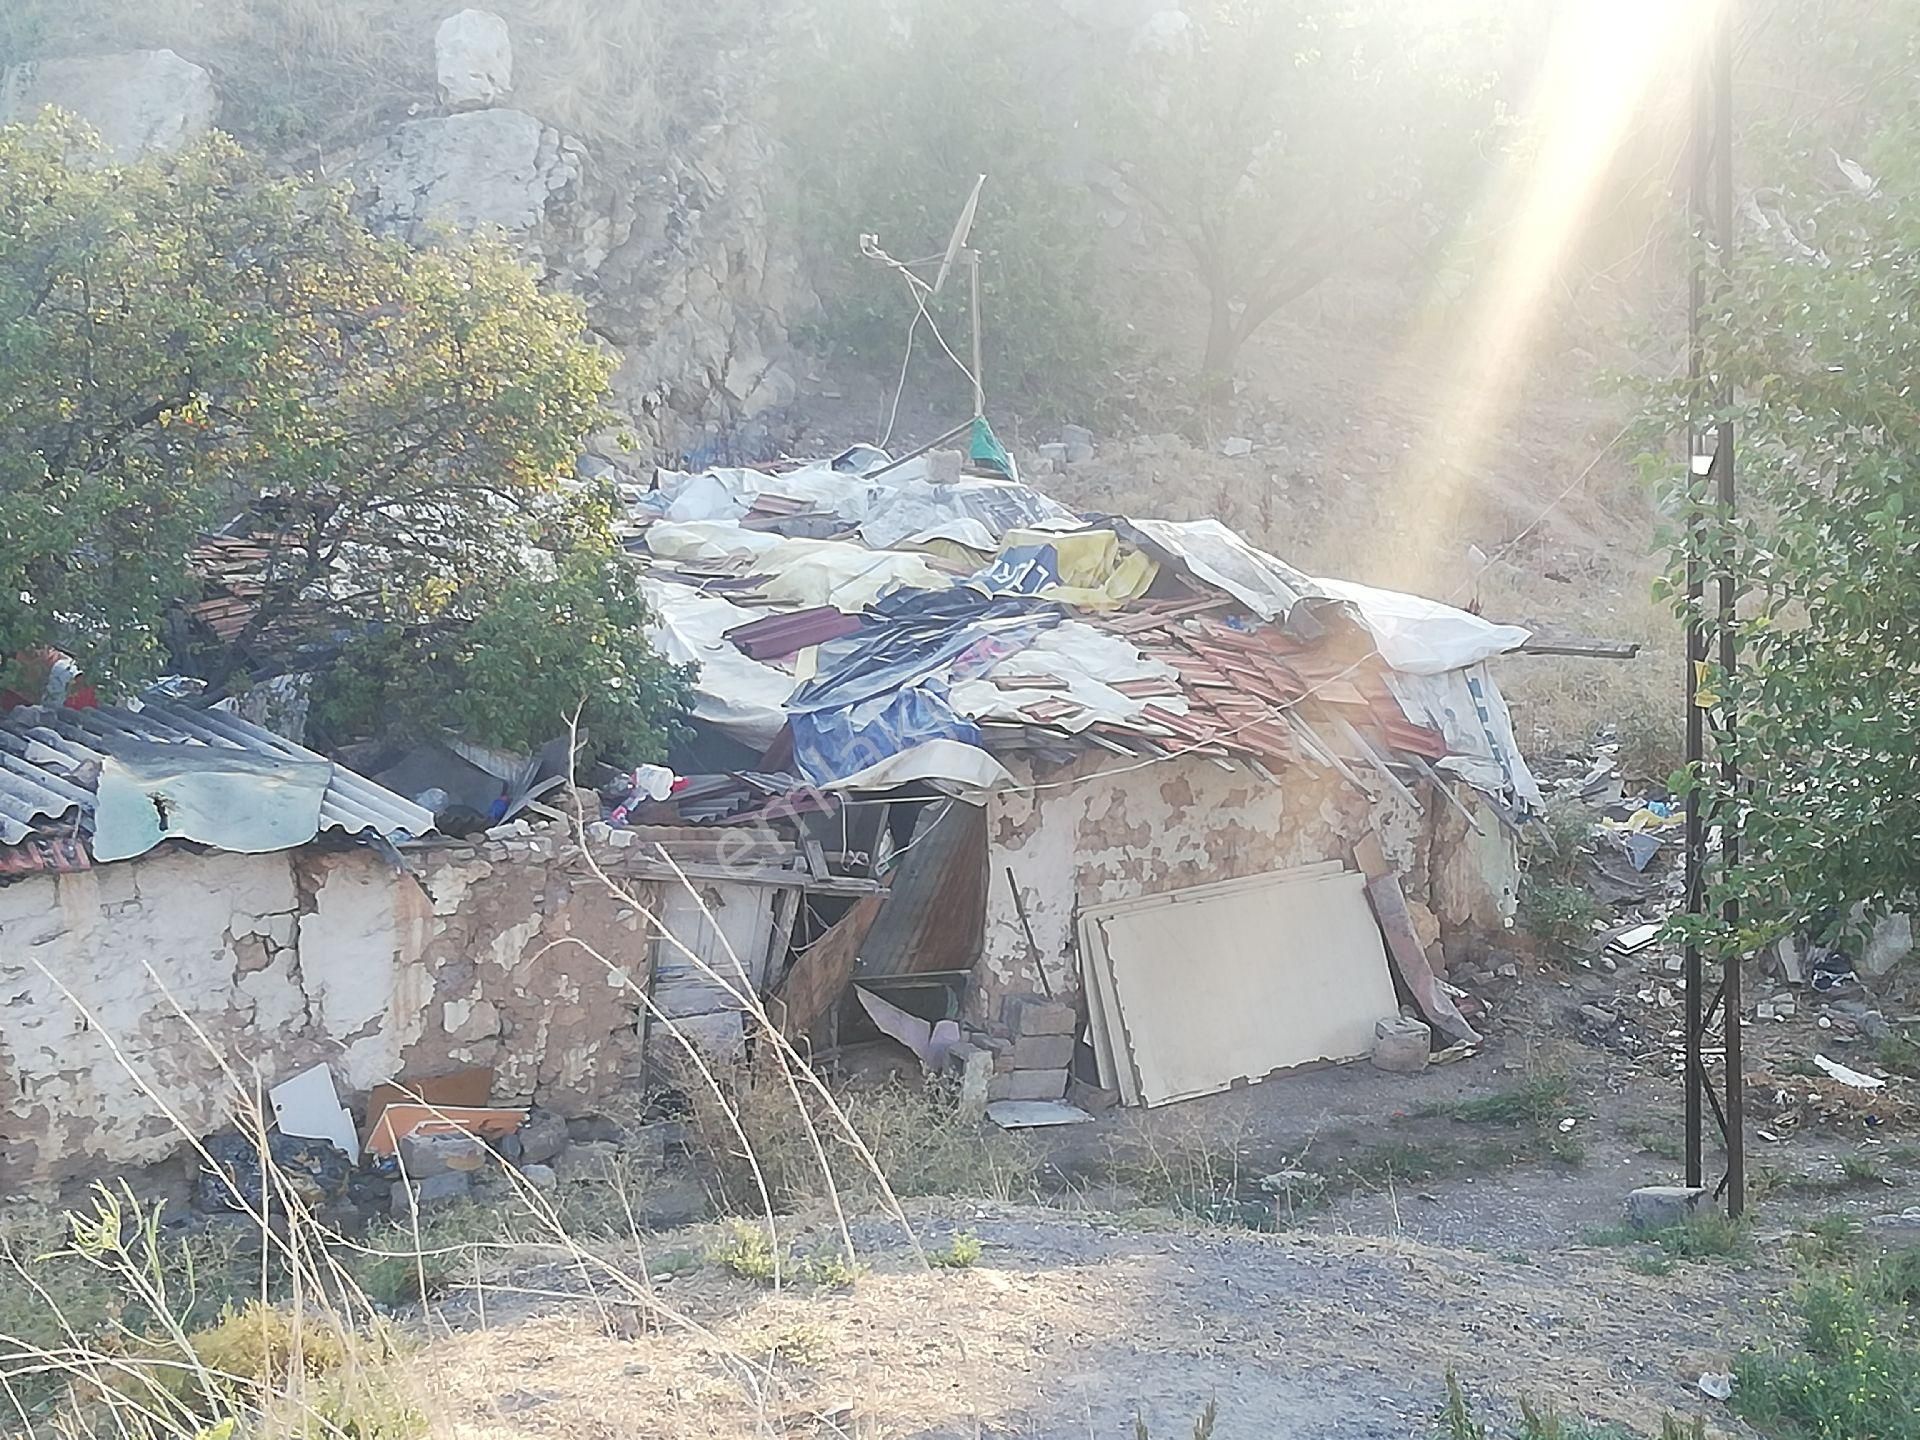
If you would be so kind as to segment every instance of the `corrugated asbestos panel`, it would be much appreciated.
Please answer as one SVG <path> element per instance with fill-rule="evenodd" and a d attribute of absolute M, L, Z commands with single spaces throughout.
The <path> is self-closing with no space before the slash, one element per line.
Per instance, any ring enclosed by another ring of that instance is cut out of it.
<path fill-rule="evenodd" d="M 988 883 L 986 809 L 952 799 L 929 811 L 890 877 L 890 891 L 876 921 L 859 950 L 858 973 L 864 978 L 971 969 L 979 955 L 984 933 Z"/>
<path fill-rule="evenodd" d="M 83 828 L 90 831 L 99 764 L 119 740 L 222 747 L 324 763 L 324 758 L 231 714 L 151 701 L 138 710 L 113 707 L 83 710 L 26 707 L 0 719 L 0 843 L 15 844 L 30 835 L 36 820 L 61 818 L 77 811 Z M 321 828 L 351 835 L 373 832 L 387 837 L 424 835 L 433 829 L 432 812 L 335 763 L 321 806 Z"/>

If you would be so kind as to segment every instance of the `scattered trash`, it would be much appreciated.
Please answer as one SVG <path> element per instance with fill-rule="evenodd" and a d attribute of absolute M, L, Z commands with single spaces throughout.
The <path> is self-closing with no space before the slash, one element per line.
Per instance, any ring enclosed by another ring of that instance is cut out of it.
<path fill-rule="evenodd" d="M 1638 953 L 1653 944 L 1662 929 L 1661 922 L 1648 922 L 1630 928 L 1613 937 L 1608 943 L 1606 948 L 1616 954 L 1629 956 Z"/>
<path fill-rule="evenodd" d="M 1885 1080 L 1866 1075 L 1832 1060 L 1822 1054 L 1816 1054 L 1813 1058 L 1814 1065 L 1834 1079 L 1852 1088 L 1864 1090 L 1878 1090 L 1886 1084 Z"/>
<path fill-rule="evenodd" d="M 1701 1374 L 1696 1387 L 1704 1394 L 1713 1399 L 1724 1402 L 1731 1398 L 1733 1390 L 1733 1377 L 1730 1373 L 1709 1372 Z"/>
<path fill-rule="evenodd" d="M 1229 437 L 1220 443 L 1220 453 L 1227 458 L 1242 458 L 1251 454 L 1255 447 L 1252 441 L 1244 437 Z"/>
<path fill-rule="evenodd" d="M 208 1161 L 196 1176 L 193 1207 L 204 1214 L 262 1212 L 265 1188 L 261 1150 L 255 1140 L 236 1131 L 226 1131 L 207 1138 L 203 1148 Z M 351 1161 L 331 1141 L 273 1133 L 266 1137 L 266 1155 L 277 1174 L 303 1203 L 316 1207 L 346 1193 Z"/>
<path fill-rule="evenodd" d="M 1576 1127 L 1578 1121 L 1573 1117 L 1566 1117 L 1561 1120 L 1558 1127 L 1561 1134 L 1571 1133 Z"/>
<path fill-rule="evenodd" d="M 1857 979 L 1852 958 L 1840 951 L 1828 947 L 1812 951 L 1810 984 L 1817 993 L 1828 993 L 1855 984 Z"/>
<path fill-rule="evenodd" d="M 1052 1101 L 1001 1100 L 988 1104 L 986 1117 L 1002 1129 L 1044 1128 L 1093 1122 L 1093 1116 L 1075 1105 Z"/>
<path fill-rule="evenodd" d="M 326 1065 L 320 1063 L 272 1087 L 268 1094 L 279 1132 L 293 1137 L 328 1141 L 350 1160 L 359 1152 L 359 1142 L 351 1116 L 340 1104 L 331 1074 Z"/>

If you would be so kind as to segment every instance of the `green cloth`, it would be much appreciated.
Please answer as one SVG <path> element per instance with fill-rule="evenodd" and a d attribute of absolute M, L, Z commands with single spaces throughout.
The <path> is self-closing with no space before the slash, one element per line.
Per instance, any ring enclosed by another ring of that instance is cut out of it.
<path fill-rule="evenodd" d="M 972 423 L 969 450 L 969 458 L 973 468 L 993 470 L 1010 479 L 1019 479 L 1014 461 L 995 435 L 985 417 L 976 417 Z"/>

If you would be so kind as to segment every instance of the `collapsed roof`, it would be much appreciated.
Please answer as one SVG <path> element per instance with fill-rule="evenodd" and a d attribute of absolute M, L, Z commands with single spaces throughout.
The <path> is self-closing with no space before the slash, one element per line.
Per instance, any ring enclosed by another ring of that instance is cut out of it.
<path fill-rule="evenodd" d="M 1013 780 L 996 756 L 1092 747 L 1143 758 L 1186 754 L 1320 768 L 1451 772 L 1519 816 L 1541 803 L 1486 660 L 1523 647 L 1530 634 L 1431 600 L 1303 574 L 1213 519 L 1185 521 L 1079 515 L 1018 480 L 935 474 L 935 460 L 894 461 L 866 447 L 788 470 L 661 471 L 651 489 L 628 495 L 629 548 L 644 567 L 658 646 L 673 660 L 697 664 L 695 716 L 822 789 L 877 789 L 915 780 L 973 798 Z"/>

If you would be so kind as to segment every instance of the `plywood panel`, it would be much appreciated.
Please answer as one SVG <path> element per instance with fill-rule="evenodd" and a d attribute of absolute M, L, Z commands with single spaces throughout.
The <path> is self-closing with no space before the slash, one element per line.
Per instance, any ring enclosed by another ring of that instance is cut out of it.
<path fill-rule="evenodd" d="M 1225 1090 L 1238 1080 L 1257 1080 L 1279 1069 L 1322 1060 L 1350 1059 L 1370 1052 L 1378 1019 L 1399 1013 L 1380 933 L 1365 899 L 1363 875 L 1342 873 L 1243 886 L 1182 903 L 1178 893 L 1099 919 L 1113 985 L 1108 1020 L 1124 1035 L 1144 1103 L 1150 1106 Z"/>

